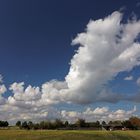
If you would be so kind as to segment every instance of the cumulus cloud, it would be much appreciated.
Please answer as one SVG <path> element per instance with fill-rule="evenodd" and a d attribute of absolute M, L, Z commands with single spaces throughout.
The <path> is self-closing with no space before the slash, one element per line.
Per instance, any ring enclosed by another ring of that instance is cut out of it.
<path fill-rule="evenodd" d="M 3 84 L 4 85 L 0 85 L 0 94 L 2 94 L 6 92 L 7 90 L 5 85 Z"/>
<path fill-rule="evenodd" d="M 102 92 L 110 80 L 117 76 L 117 74 L 124 71 L 128 71 L 132 70 L 134 66 L 140 65 L 140 43 L 135 41 L 138 36 L 140 32 L 140 21 L 134 20 L 124 24 L 121 22 L 122 18 L 122 14 L 116 11 L 107 17 L 103 19 L 95 20 L 91 20 L 88 24 L 85 32 L 79 33 L 75 39 L 72 42 L 73 45 L 78 44 L 80 45 L 76 53 L 71 60 L 71 64 L 69 72 L 65 79 L 68 85 L 69 90 L 68 92 L 70 99 L 76 102 L 83 103 L 88 103 L 100 100 L 100 95 L 101 97 Z M 105 99 L 111 96 L 106 93 Z M 102 102 L 104 99 L 102 97 Z"/>
<path fill-rule="evenodd" d="M 76 121 L 78 118 L 82 118 L 87 120 L 88 121 L 97 121 L 97 120 L 101 121 L 106 120 L 104 121 L 115 120 L 123 120 L 127 119 L 133 115 L 134 115 L 136 111 L 136 107 L 134 107 L 134 109 L 126 111 L 121 109 L 115 110 L 116 111 L 112 111 L 107 107 L 98 107 L 94 109 L 90 108 L 88 108 L 84 111 L 83 112 L 71 111 L 62 110 L 61 113 L 62 118 L 65 120 L 70 120 L 72 122 Z"/>
<path fill-rule="evenodd" d="M 97 121 L 97 120 L 101 121 L 106 120 L 104 121 L 117 120 L 122 120 L 127 119 L 136 114 L 136 110 L 135 106 L 134 109 L 130 110 L 126 110 L 120 109 L 112 111 L 109 107 L 103 107 L 91 108 L 89 107 L 81 111 L 73 110 L 67 111 L 69 110 L 59 110 L 53 107 L 49 107 L 45 106 L 41 107 L 35 107 L 35 106 L 31 108 L 24 108 L 22 109 L 16 106 L 12 106 L 11 108 L 11 105 L 5 104 L 6 105 L 1 105 L 0 112 L 0 120 L 8 120 L 11 124 L 14 123 L 18 120 L 24 121 L 25 120 L 29 121 L 30 120 L 36 122 L 44 120 L 53 120 L 57 118 L 62 119 L 63 121 L 67 120 L 73 123 L 74 122 L 79 118 L 82 118 L 86 120 L 87 121 Z"/>
<path fill-rule="evenodd" d="M 52 81 L 44 83 L 41 88 L 39 87 L 34 87 L 30 85 L 28 85 L 25 89 L 25 86 L 24 82 L 19 82 L 21 83 L 14 82 L 16 83 L 11 84 L 9 90 L 11 90 L 13 93 L 13 95 L 9 96 L 8 99 L 8 104 L 22 108 L 29 108 L 27 109 L 34 107 L 40 107 L 53 105 L 62 102 L 60 103 L 65 102 L 63 96 L 63 92 L 66 88 L 67 90 L 67 86 L 66 82 L 54 80 L 52 80 Z"/>
<path fill-rule="evenodd" d="M 68 84 L 64 81 L 61 81 L 53 80 L 51 81 L 46 83 L 42 85 L 42 102 L 46 103 L 51 104 L 62 102 L 65 102 L 64 94 L 66 89 L 68 88 L 67 85 Z"/>
<path fill-rule="evenodd" d="M 133 80 L 133 76 L 127 76 L 129 77 L 125 77 L 124 80 L 129 81 Z"/>
<path fill-rule="evenodd" d="M 38 87 L 33 87 L 30 85 L 25 88 L 24 87 L 24 82 L 16 83 L 16 82 L 12 84 L 9 89 L 12 90 L 13 94 L 13 95 L 8 97 L 8 101 L 7 101 L 10 105 L 17 106 L 23 108 L 31 108 L 36 105 L 37 105 L 40 100 L 41 96 L 40 88 Z"/>
<path fill-rule="evenodd" d="M 72 45 L 79 44 L 79 47 L 74 56 L 72 57 L 70 65 L 70 69 L 68 73 L 65 78 L 65 81 L 52 80 L 43 84 L 41 88 L 29 86 L 24 90 L 24 82 L 18 83 L 13 83 L 9 89 L 13 91 L 14 95 L 8 98 L 9 103 L 16 104 L 19 102 L 22 102 L 22 104 L 35 104 L 35 100 L 39 104 L 56 104 L 62 102 L 71 103 L 71 102 L 83 104 L 84 103 L 89 103 L 102 101 L 109 102 L 116 102 L 123 99 L 123 96 L 112 92 L 107 86 L 109 82 L 121 72 L 128 71 L 132 70 L 135 66 L 140 65 L 140 44 L 136 40 L 140 32 L 140 20 L 135 20 L 129 21 L 123 25 L 122 20 L 122 13 L 115 11 L 110 15 L 102 19 L 96 20 L 91 20 L 87 25 L 85 32 L 79 33 L 75 39 L 72 41 Z M 131 79 L 134 77 L 128 77 L 126 79 Z"/>

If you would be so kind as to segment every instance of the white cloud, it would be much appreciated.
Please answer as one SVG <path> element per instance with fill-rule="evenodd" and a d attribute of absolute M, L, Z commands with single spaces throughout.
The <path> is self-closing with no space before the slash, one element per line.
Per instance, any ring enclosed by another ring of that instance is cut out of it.
<path fill-rule="evenodd" d="M 54 104 L 65 101 L 64 98 L 64 92 L 67 88 L 67 83 L 62 81 L 53 80 L 51 81 L 46 83 L 42 85 L 42 102 L 49 104 Z"/>
<path fill-rule="evenodd" d="M 14 82 L 14 83 L 10 85 L 9 90 L 12 90 L 14 94 L 15 93 L 22 93 L 24 89 L 23 85 L 24 87 L 24 82 L 19 82 L 21 83 Z"/>
<path fill-rule="evenodd" d="M 12 84 L 9 89 L 13 91 L 14 95 L 13 97 L 17 100 L 22 101 L 28 101 L 37 100 L 41 98 L 40 88 L 38 87 L 32 87 L 30 84 L 25 90 L 24 87 L 24 82 L 18 83 L 17 84 L 16 82 Z"/>
<path fill-rule="evenodd" d="M 87 121 L 95 121 L 100 120 L 98 121 L 106 120 L 104 121 L 117 120 L 124 120 L 129 118 L 134 115 L 136 111 L 136 107 L 134 107 L 134 109 L 126 111 L 121 109 L 115 110 L 116 111 L 112 111 L 107 107 L 98 107 L 94 109 L 90 108 L 88 108 L 84 111 L 83 112 L 71 111 L 62 110 L 61 113 L 61 117 L 65 120 L 70 120 L 72 122 L 76 121 L 78 118 L 82 118 L 86 120 Z"/>
<path fill-rule="evenodd" d="M 59 81 L 55 80 L 52 80 L 52 81 L 42 84 L 42 88 L 38 87 L 33 87 L 30 85 L 29 85 L 25 88 L 24 82 L 16 83 L 11 84 L 9 89 L 12 90 L 13 94 L 13 95 L 8 97 L 8 102 L 10 105 L 17 106 L 22 108 L 26 108 L 39 107 L 53 105 L 64 101 L 63 94 L 63 90 L 67 89 L 67 85 L 66 82 Z"/>
<path fill-rule="evenodd" d="M 16 82 L 12 84 L 9 89 L 12 90 L 13 94 L 13 95 L 8 97 L 8 103 L 11 105 L 23 108 L 32 108 L 33 106 L 37 106 L 39 101 L 40 101 L 41 97 L 41 92 L 39 87 L 33 87 L 30 85 L 25 88 L 24 87 L 24 82 L 16 83 Z"/>
<path fill-rule="evenodd" d="M 88 24 L 85 32 L 78 34 L 76 38 L 72 42 L 72 44 L 81 44 L 77 51 L 77 52 L 73 57 L 71 61 L 71 66 L 68 75 L 66 76 L 66 80 L 69 89 L 68 92 L 70 100 L 80 103 L 85 103 L 94 102 L 100 100 L 102 92 L 110 80 L 112 80 L 119 73 L 124 71 L 128 71 L 132 70 L 134 66 L 140 65 L 139 56 L 140 58 L 140 45 L 138 42 L 134 42 L 140 32 L 140 21 L 129 21 L 128 23 L 124 24 L 121 23 L 122 18 L 122 14 L 118 12 L 114 12 L 106 18 L 97 20 L 91 20 Z M 111 95 L 106 93 L 105 100 Z M 102 101 L 104 100 L 102 97 Z"/>
<path fill-rule="evenodd" d="M 124 80 L 129 81 L 133 80 L 133 76 L 127 76 L 129 77 L 125 77 Z"/>
<path fill-rule="evenodd" d="M 7 90 L 5 85 L 3 84 L 4 85 L 0 85 L 0 94 L 2 94 L 6 92 Z"/>
<path fill-rule="evenodd" d="M 140 77 L 139 77 L 136 82 L 139 87 L 140 85 Z"/>
<path fill-rule="evenodd" d="M 67 120 L 71 122 L 75 122 L 78 118 L 82 118 L 86 120 L 87 121 L 95 121 L 100 120 L 98 121 L 106 120 L 104 121 L 117 120 L 122 120 L 127 119 L 136 114 L 136 110 L 135 108 L 131 110 L 124 110 L 120 109 L 112 111 L 112 110 L 107 107 L 98 107 L 94 109 L 92 108 L 86 108 L 86 109 L 81 111 L 81 112 L 74 110 L 69 111 L 67 110 L 58 110 L 53 107 L 49 107 L 43 106 L 45 107 L 39 107 L 25 108 L 21 109 L 21 108 L 16 106 L 12 106 L 9 104 L 4 104 L 6 105 L 1 105 L 0 112 L 0 120 L 7 120 L 12 124 L 13 124 L 18 120 L 22 120 L 20 121 L 27 120 L 27 121 L 31 120 L 35 122 L 41 121 L 44 120 L 53 120 L 57 118 L 59 118 L 63 120 Z"/>
<path fill-rule="evenodd" d="M 118 111 L 113 112 L 108 115 L 109 119 L 110 121 L 110 119 L 113 120 L 122 120 L 127 119 L 134 115 L 134 114 L 136 111 L 136 105 L 133 110 L 126 111 L 121 109 L 116 110 Z"/>

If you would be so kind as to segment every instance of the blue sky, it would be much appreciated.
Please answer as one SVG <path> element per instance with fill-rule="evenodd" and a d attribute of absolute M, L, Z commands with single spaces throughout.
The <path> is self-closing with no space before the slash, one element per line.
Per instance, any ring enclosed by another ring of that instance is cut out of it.
<path fill-rule="evenodd" d="M 134 12 L 139 16 L 139 7 L 135 7 L 138 1 L 131 1 L 127 0 L 119 1 L 118 0 L 114 1 L 108 0 L 104 3 L 99 0 L 87 0 L 89 1 L 81 0 L 71 1 L 67 2 L 64 0 L 59 1 L 53 0 L 44 1 L 32 0 L 28 1 L 4 0 L 0 2 L 0 20 L 1 18 L 0 27 L 0 39 L 1 53 L 0 58 L 1 68 L 0 72 L 5 78 L 5 82 L 9 83 L 15 81 L 24 81 L 35 84 L 41 84 L 47 80 L 56 79 L 63 79 L 68 72 L 69 68 L 68 64 L 74 53 L 75 47 L 71 47 L 71 42 L 73 38 L 75 38 L 76 34 L 83 31 L 86 25 L 90 19 L 96 19 L 104 17 L 116 10 L 118 10 L 123 7 L 126 7 L 125 14 L 127 18 Z"/>
<path fill-rule="evenodd" d="M 18 91 L 25 92 L 22 87 L 26 88 L 30 85 L 41 88 L 44 83 L 56 79 L 57 82 L 61 81 L 62 86 L 66 87 L 68 82 L 68 88 L 73 88 L 72 82 L 73 78 L 69 68 L 79 65 L 82 67 L 73 57 L 80 45 L 86 45 L 79 41 L 74 47 L 71 43 L 77 37 L 77 33 L 86 32 L 85 28 L 91 20 L 95 21 L 99 19 L 103 19 L 115 11 L 119 11 L 123 13 L 122 23 L 127 23 L 128 19 L 134 20 L 135 16 L 140 19 L 140 0 L 108 0 L 104 1 L 98 0 L 72 0 L 68 1 L 64 0 L 41 0 L 43 1 L 35 0 L 0 0 L 0 20 L 1 18 L 0 27 L 0 73 L 3 78 L 3 84 L 7 89 L 1 97 L 8 101 L 12 105 L 20 108 L 15 101 L 17 97 L 17 89 L 15 90 L 18 86 Z M 131 101 L 131 99 L 119 99 L 116 101 L 105 101 L 109 99 L 100 99 L 89 101 L 90 97 L 94 98 L 91 92 L 92 89 L 94 93 L 99 92 L 105 83 L 105 91 L 113 93 L 113 98 L 117 98 L 115 92 L 119 96 L 131 96 L 138 94 L 140 91 L 140 85 L 137 81 L 140 76 L 140 67 L 138 64 L 134 64 L 131 70 L 126 69 L 118 71 L 105 81 L 103 79 L 96 87 L 100 85 L 98 89 L 89 87 L 81 89 L 76 88 L 72 91 L 72 95 L 71 94 L 71 89 L 66 96 L 69 94 L 72 96 L 70 99 L 65 98 L 61 99 L 60 103 L 55 103 L 55 105 L 49 105 L 48 108 L 53 108 L 60 111 L 64 109 L 67 111 L 72 109 L 76 112 L 80 111 L 89 107 L 94 108 L 93 113 L 99 106 L 102 111 L 102 107 L 108 107 L 112 110 L 123 109 L 124 111 L 131 110 L 135 105 L 140 108 L 139 101 Z M 77 78 L 77 82 L 73 83 L 76 85 L 83 82 Z M 90 68 L 89 72 L 94 72 L 95 67 Z M 24 82 L 21 87 L 17 84 L 21 82 Z M 25 110 L 24 114 L 28 119 L 28 115 Z M 10 85 L 15 84 L 13 87 L 9 90 Z M 30 87 L 29 92 L 35 92 Z M 140 110 L 137 109 L 137 112 L 131 112 L 138 114 Z M 78 58 L 85 60 L 85 56 Z M 75 64 L 70 64 L 71 60 L 73 60 Z M 84 92 L 85 93 L 78 94 L 75 92 Z M 139 37 L 137 37 L 137 42 L 140 42 Z M 6 118 L 13 122 L 14 119 Z M 72 98 L 78 98 L 80 99 L 78 101 Z M 40 118 L 34 118 L 34 120 L 38 120 Z M 61 96 L 61 93 L 55 97 L 58 98 L 57 96 Z M 87 97 L 83 94 L 89 95 L 89 97 Z M 44 112 L 49 112 L 48 110 L 44 110 Z M 54 83 L 49 82 L 54 86 Z M 88 84 L 88 82 L 84 85 Z M 24 99 L 22 99 L 23 103 Z"/>

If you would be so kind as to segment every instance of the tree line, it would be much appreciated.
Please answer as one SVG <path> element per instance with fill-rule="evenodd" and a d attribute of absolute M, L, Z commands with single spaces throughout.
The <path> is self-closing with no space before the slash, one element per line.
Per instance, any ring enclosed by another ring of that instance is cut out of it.
<path fill-rule="evenodd" d="M 140 118 L 136 117 L 132 117 L 127 120 L 122 121 L 118 121 L 120 120 L 106 122 L 104 121 L 100 122 L 102 121 L 90 122 L 86 122 L 85 119 L 80 119 L 80 118 L 74 123 L 70 123 L 67 121 L 63 121 L 59 119 L 57 119 L 54 121 L 42 121 L 38 123 L 35 123 L 31 121 L 17 121 L 15 125 L 21 129 L 25 129 L 29 130 L 31 129 L 35 130 L 40 129 L 52 129 L 50 130 L 57 129 L 95 129 L 99 130 L 103 128 L 109 129 L 111 127 L 121 127 L 133 130 L 140 130 Z M 0 127 L 8 127 L 9 125 L 8 121 L 0 121 Z"/>
<path fill-rule="evenodd" d="M 23 122 L 19 121 L 16 122 L 16 126 L 17 126 L 21 129 L 29 129 L 27 130 L 34 129 L 34 130 L 41 129 L 95 129 L 99 130 L 103 127 L 107 128 L 107 129 L 113 126 L 119 127 L 128 128 L 126 129 L 136 130 L 140 129 L 140 118 L 136 117 L 131 117 L 130 119 L 122 121 L 117 120 L 115 121 L 109 121 L 108 123 L 104 121 L 100 122 L 101 121 L 91 122 L 87 122 L 83 119 L 79 119 L 74 123 L 70 123 L 67 121 L 63 121 L 59 119 L 57 119 L 54 121 L 42 121 L 38 123 L 34 123 L 31 121 L 28 122 L 26 121 Z"/>

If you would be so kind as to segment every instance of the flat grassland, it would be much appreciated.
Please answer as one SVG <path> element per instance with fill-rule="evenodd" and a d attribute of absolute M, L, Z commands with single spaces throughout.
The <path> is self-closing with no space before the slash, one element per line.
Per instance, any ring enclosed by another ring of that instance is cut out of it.
<path fill-rule="evenodd" d="M 81 130 L 0 130 L 0 140 L 140 140 L 140 131 L 105 131 Z"/>

